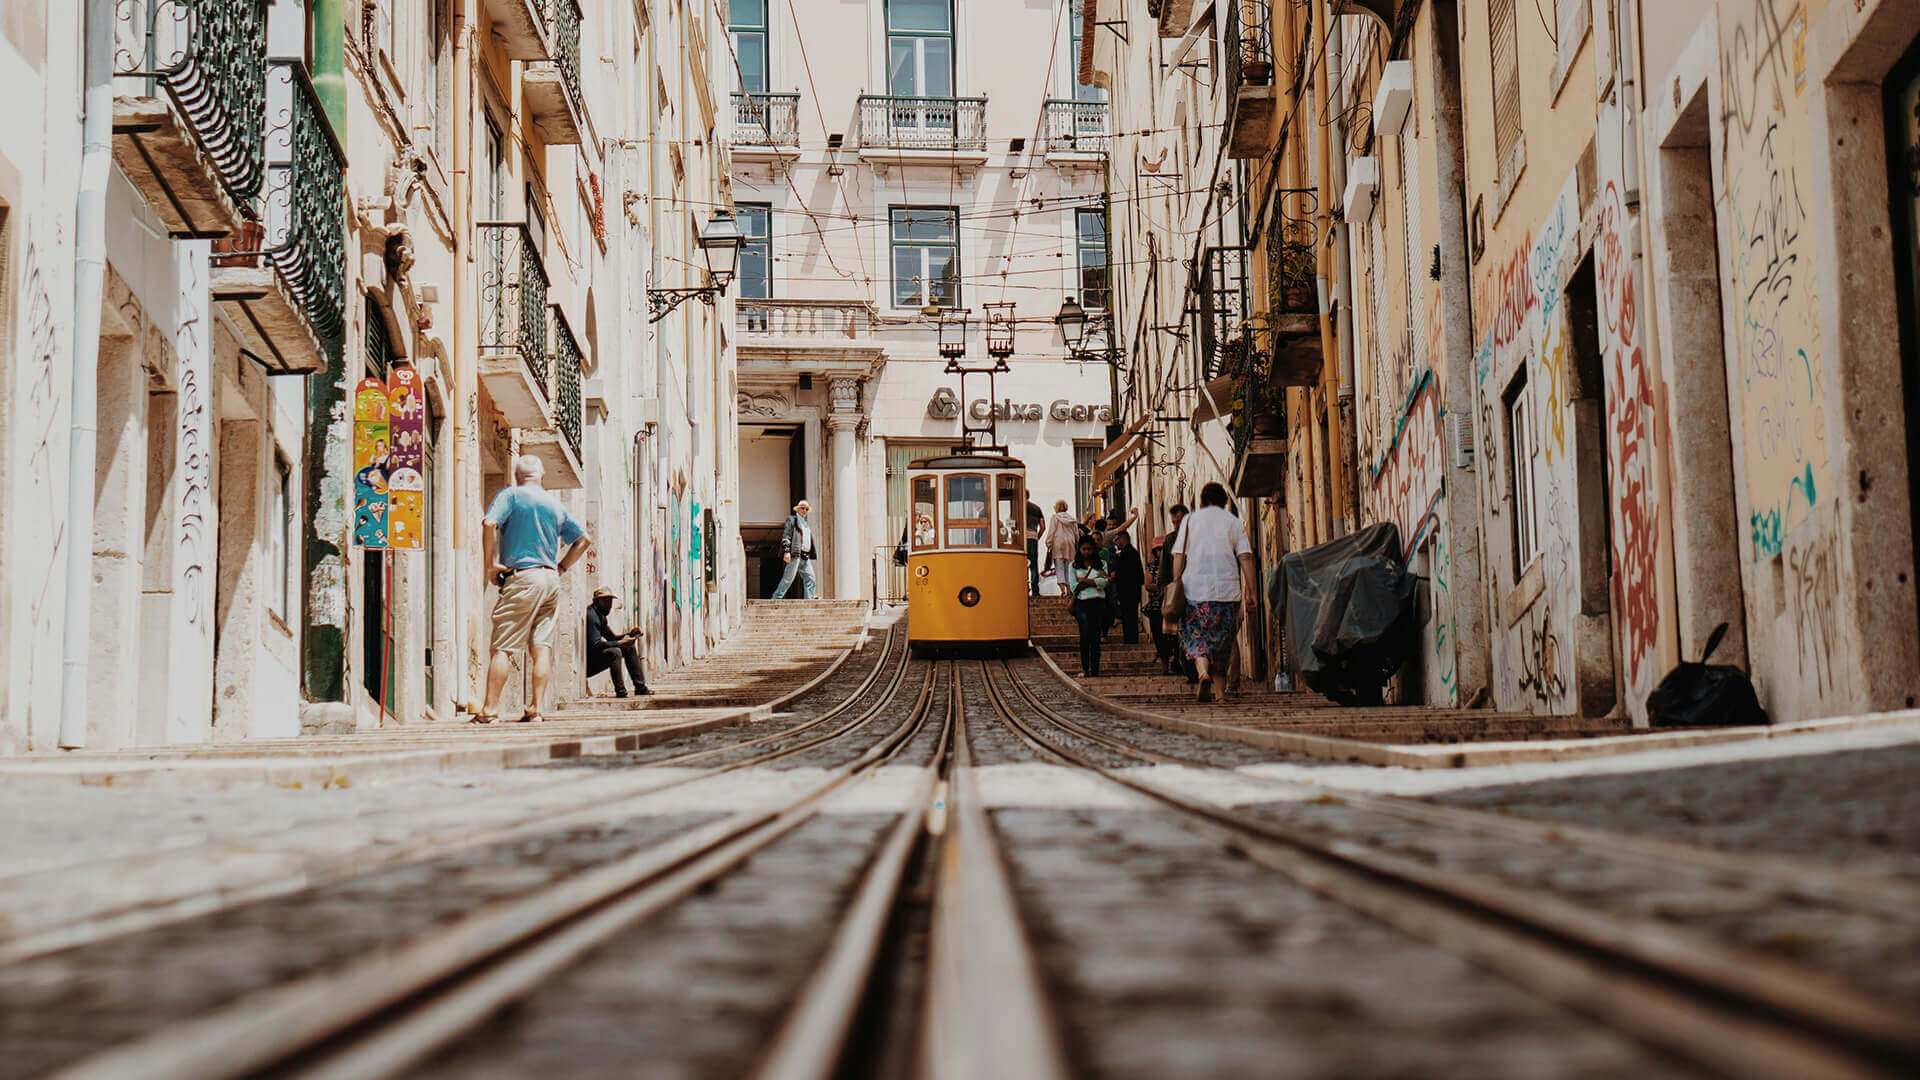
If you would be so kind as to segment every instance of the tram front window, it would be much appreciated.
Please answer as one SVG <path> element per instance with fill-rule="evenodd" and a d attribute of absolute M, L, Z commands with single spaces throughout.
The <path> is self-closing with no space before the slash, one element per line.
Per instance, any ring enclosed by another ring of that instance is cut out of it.
<path fill-rule="evenodd" d="M 1023 550 L 1025 537 L 1022 525 L 1024 517 L 1024 500 L 1021 493 L 1021 478 L 1013 474 L 1004 474 L 997 477 L 996 512 L 998 547 Z"/>
<path fill-rule="evenodd" d="M 937 545 L 938 536 L 935 524 L 937 509 L 937 479 L 930 476 L 922 476 L 914 479 L 912 486 L 912 545 L 915 550 L 931 548 Z"/>
<path fill-rule="evenodd" d="M 948 477 L 946 510 L 947 532 L 946 539 L 948 547 L 984 547 L 989 545 L 990 526 L 987 477 L 978 475 Z"/>

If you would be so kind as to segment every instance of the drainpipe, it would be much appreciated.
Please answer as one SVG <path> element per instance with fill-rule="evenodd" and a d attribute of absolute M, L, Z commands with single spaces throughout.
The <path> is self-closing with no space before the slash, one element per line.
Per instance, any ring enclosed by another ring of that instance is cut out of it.
<path fill-rule="evenodd" d="M 61 709 L 58 743 L 62 749 L 81 749 L 86 745 L 88 670 L 91 623 L 92 545 L 96 459 L 98 364 L 106 259 L 106 193 L 111 173 L 112 52 L 115 0 L 87 0 L 83 18 L 85 96 L 82 129 L 81 182 L 76 205 L 74 359 L 71 390 L 72 411 L 66 523 L 67 551 Z"/>
<path fill-rule="evenodd" d="M 471 34 L 476 23 L 472 11 L 473 0 L 461 0 L 453 5 L 453 133 L 452 168 L 453 271 L 447 303 L 452 315 L 449 374 L 452 382 L 451 414 L 453 431 L 450 480 L 452 566 L 461 567 L 466 553 L 468 502 L 464 500 L 467 467 L 477 455 L 468 453 L 468 442 L 476 435 L 468 419 L 469 380 L 476 375 L 466 347 L 470 324 L 467 303 L 472 275 L 469 238 L 473 227 L 470 162 L 471 147 L 472 71 Z M 454 672 L 453 711 L 471 700 L 471 669 L 467 661 L 468 620 L 472 607 L 463 588 L 452 592 L 450 666 Z"/>
<path fill-rule="evenodd" d="M 1320 114 L 1332 123 L 1321 123 L 1321 158 L 1327 166 L 1327 191 L 1333 199 L 1346 195 L 1346 110 L 1340 110 L 1332 100 L 1332 82 L 1344 75 L 1339 20 L 1324 2 L 1314 5 L 1327 32 L 1327 74 L 1315 91 Z M 1331 293 L 1337 320 L 1333 331 L 1340 359 L 1338 401 L 1354 403 L 1354 253 L 1348 232 L 1352 227 L 1343 205 L 1334 227 L 1334 280 Z M 1350 469 L 1342 499 L 1349 503 L 1343 516 L 1359 522 L 1359 469 Z M 1327 425 L 1338 438 L 1339 448 L 1328 448 L 1333 471 L 1338 471 L 1338 458 L 1346 448 L 1349 433 L 1338 422 Z"/>

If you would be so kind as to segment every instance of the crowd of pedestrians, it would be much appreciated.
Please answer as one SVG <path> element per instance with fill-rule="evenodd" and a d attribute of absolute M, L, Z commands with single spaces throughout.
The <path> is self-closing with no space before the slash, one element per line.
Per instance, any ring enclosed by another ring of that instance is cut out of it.
<path fill-rule="evenodd" d="M 1081 669 L 1089 678 L 1101 675 L 1101 646 L 1116 621 L 1124 644 L 1139 643 L 1142 618 L 1163 674 L 1183 674 L 1201 702 L 1217 700 L 1237 683 L 1234 643 L 1243 613 L 1257 608 L 1257 573 L 1247 528 L 1231 509 L 1228 491 L 1219 483 L 1207 483 L 1200 492 L 1200 510 L 1190 512 L 1184 504 L 1169 508 L 1170 532 L 1153 538 L 1143 555 L 1131 534 L 1141 515 L 1135 508 L 1124 521 L 1090 514 L 1076 521 L 1062 499 L 1049 516 L 1030 504 L 1028 537 L 1032 588 L 1037 596 L 1046 580 L 1053 580 L 1066 597 L 1079 631 Z"/>

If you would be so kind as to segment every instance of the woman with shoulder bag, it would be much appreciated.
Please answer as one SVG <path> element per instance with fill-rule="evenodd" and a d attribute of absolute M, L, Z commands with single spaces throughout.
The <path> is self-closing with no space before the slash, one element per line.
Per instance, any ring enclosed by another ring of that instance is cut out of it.
<path fill-rule="evenodd" d="M 1068 588 L 1071 598 L 1070 609 L 1079 627 L 1080 655 L 1082 674 L 1087 677 L 1099 677 L 1101 639 L 1111 619 L 1111 605 L 1107 597 L 1108 575 L 1098 556 L 1098 550 L 1091 537 L 1080 540 L 1075 557 L 1069 568 Z"/>

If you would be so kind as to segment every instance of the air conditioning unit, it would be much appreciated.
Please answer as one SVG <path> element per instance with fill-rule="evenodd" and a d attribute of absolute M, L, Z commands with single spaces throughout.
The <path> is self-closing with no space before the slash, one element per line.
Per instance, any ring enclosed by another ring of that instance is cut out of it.
<path fill-rule="evenodd" d="M 1463 471 L 1473 471 L 1475 463 L 1475 446 L 1473 416 L 1470 412 L 1450 411 L 1444 416 L 1444 432 L 1452 466 Z"/>

